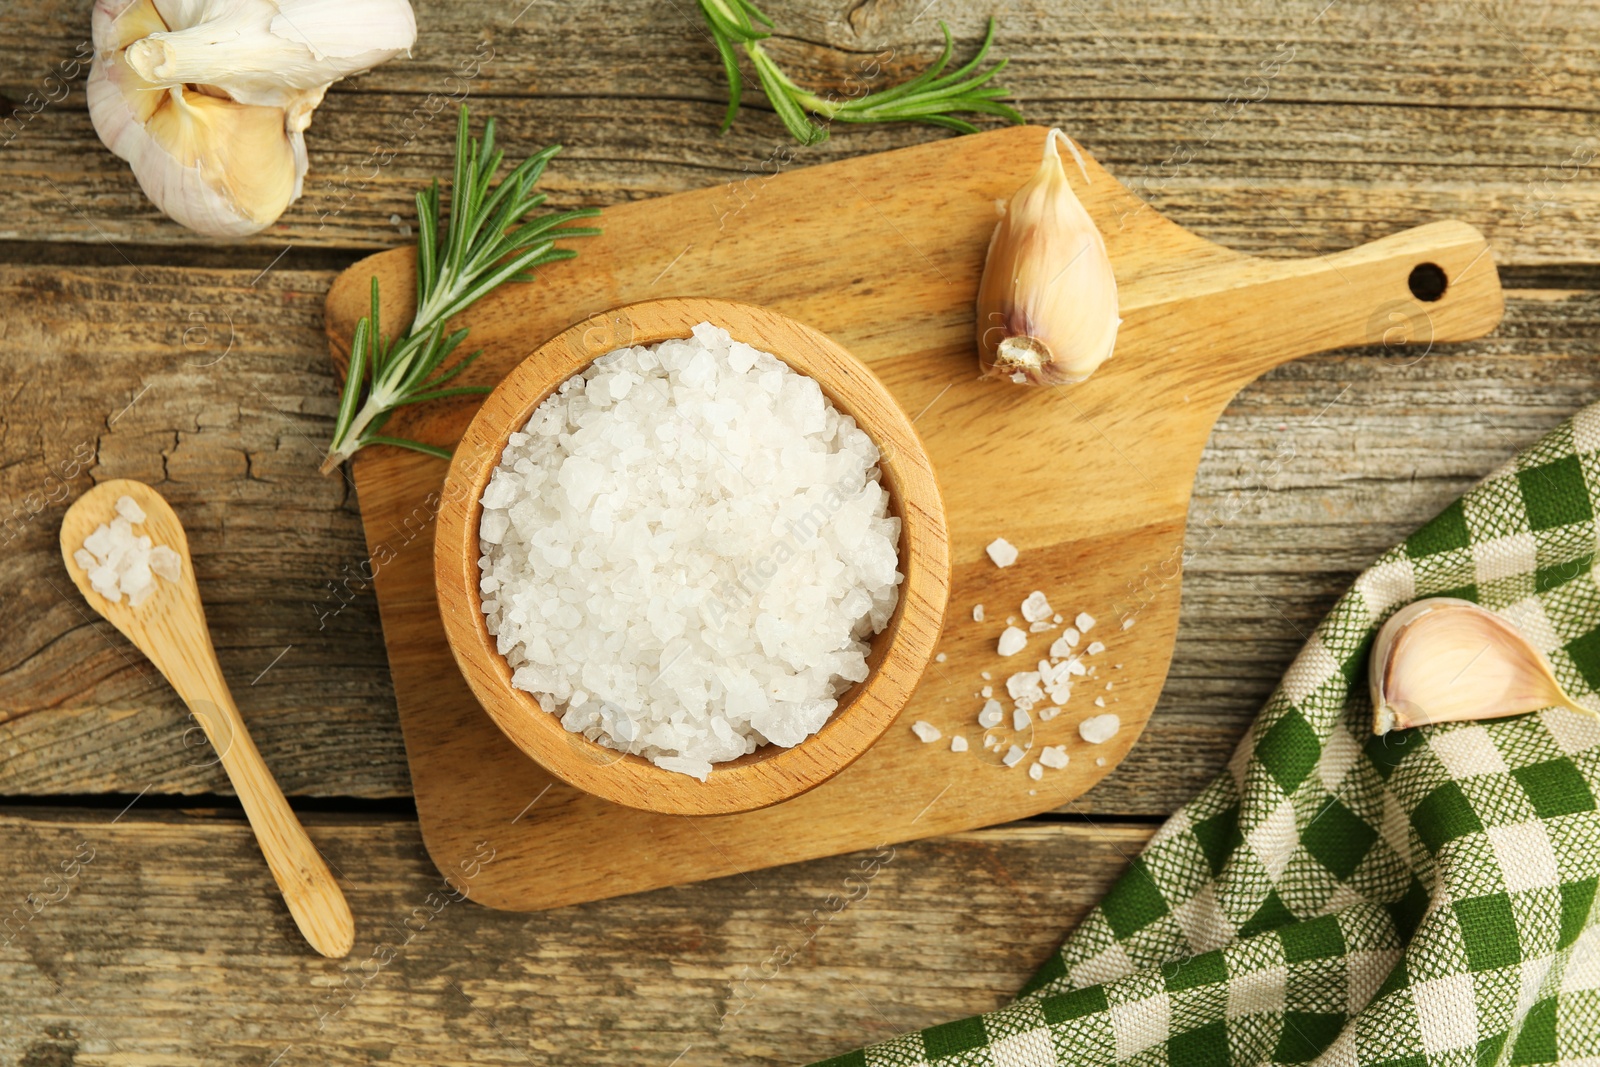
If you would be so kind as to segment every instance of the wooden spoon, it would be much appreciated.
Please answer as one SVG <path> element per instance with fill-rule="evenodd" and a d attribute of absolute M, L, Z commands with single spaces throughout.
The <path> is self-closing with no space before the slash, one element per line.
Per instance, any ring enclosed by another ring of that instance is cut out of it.
<path fill-rule="evenodd" d="M 354 921 L 349 906 L 318 851 L 307 836 L 250 737 L 223 676 L 209 635 L 182 524 L 168 503 L 151 487 L 132 480 L 115 480 L 93 487 L 76 501 L 63 519 L 60 541 L 66 569 L 91 606 L 123 633 L 165 676 L 199 722 L 227 772 L 295 922 L 312 947 L 331 959 L 347 956 L 354 942 Z M 135 530 L 174 550 L 181 559 L 182 575 L 178 583 L 155 577 L 155 591 L 136 609 L 125 600 L 114 604 L 93 590 L 86 572 L 73 558 L 88 535 L 113 517 L 115 502 L 122 496 L 132 497 L 147 517 Z"/>

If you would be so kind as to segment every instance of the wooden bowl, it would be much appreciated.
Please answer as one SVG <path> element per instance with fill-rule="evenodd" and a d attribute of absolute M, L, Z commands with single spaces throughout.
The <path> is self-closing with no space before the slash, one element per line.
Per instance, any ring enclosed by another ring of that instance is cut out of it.
<path fill-rule="evenodd" d="M 823 334 L 768 309 L 711 299 L 667 299 L 629 305 L 579 323 L 543 344 L 511 372 L 487 398 L 457 447 L 441 497 L 435 546 L 435 578 L 441 615 L 452 652 L 474 694 L 506 736 L 551 773 L 578 788 L 618 804 L 665 813 L 705 815 L 749 811 L 794 797 L 830 778 L 859 757 L 882 735 L 908 701 L 935 650 L 949 593 L 949 544 L 943 505 L 928 456 L 911 423 L 887 390 L 862 364 Z M 511 669 L 487 631 L 479 590 L 481 498 L 510 434 L 523 428 L 533 412 L 558 386 L 599 356 L 621 347 L 685 338 L 699 322 L 710 322 L 816 380 L 837 409 L 852 416 L 883 452 L 879 465 L 892 512 L 901 518 L 900 569 L 905 576 L 896 610 L 884 631 L 873 638 L 868 677 L 841 695 L 838 709 L 820 731 L 791 749 L 769 744 L 734 761 L 715 764 L 706 782 L 658 767 L 641 757 L 609 749 L 567 730 L 528 693 L 511 686 Z"/>

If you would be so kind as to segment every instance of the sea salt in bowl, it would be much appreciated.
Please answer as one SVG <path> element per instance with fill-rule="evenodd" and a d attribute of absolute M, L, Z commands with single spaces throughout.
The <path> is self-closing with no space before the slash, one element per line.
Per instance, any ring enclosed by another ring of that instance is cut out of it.
<path fill-rule="evenodd" d="M 605 799 L 636 808 L 682 814 L 715 814 L 751 810 L 796 796 L 828 779 L 865 752 L 901 711 L 933 654 L 949 592 L 948 540 L 942 504 L 930 463 L 906 415 L 864 366 L 822 334 L 769 310 L 719 300 L 676 299 L 631 305 L 578 324 L 541 346 L 506 378 L 487 400 L 458 445 L 442 497 L 434 552 L 437 593 L 448 641 L 470 687 L 501 730 L 521 749 L 562 780 Z M 789 747 L 768 743 L 739 758 L 713 764 L 704 781 L 594 741 L 563 726 L 564 707 L 548 712 L 531 693 L 513 684 L 513 672 L 486 623 L 479 560 L 490 545 L 481 540 L 485 492 L 513 434 L 522 432 L 540 404 L 599 357 L 617 349 L 688 338 L 696 325 L 707 321 L 816 382 L 838 413 L 850 416 L 879 450 L 880 483 L 887 492 L 889 514 L 899 519 L 898 568 L 903 576 L 893 614 L 869 643 L 865 678 L 837 695 L 838 707 L 817 732 Z"/>

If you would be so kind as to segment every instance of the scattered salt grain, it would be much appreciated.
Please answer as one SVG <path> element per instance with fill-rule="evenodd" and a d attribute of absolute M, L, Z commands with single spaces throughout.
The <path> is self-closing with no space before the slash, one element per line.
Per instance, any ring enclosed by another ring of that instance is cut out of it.
<path fill-rule="evenodd" d="M 1132 618 L 1124 620 L 1121 628 L 1125 631 L 1131 629 L 1136 621 Z"/>
<path fill-rule="evenodd" d="M 980 603 L 975 605 L 972 610 L 972 617 L 975 622 L 981 622 L 985 621 L 984 606 Z"/>
<path fill-rule="evenodd" d="M 1054 629 L 1054 624 L 1046 620 L 1044 621 L 1038 621 L 1030 623 L 1029 628 L 1029 633 L 1036 633 L 1045 632 Z"/>
<path fill-rule="evenodd" d="M 968 743 L 964 737 L 960 735 L 956 735 L 951 738 L 950 750 L 954 752 L 964 752 L 968 750 Z"/>
<path fill-rule="evenodd" d="M 1086 633 L 1096 624 L 1096 619 L 1087 613 L 1081 612 L 1076 616 L 1074 623 L 1075 627 L 1082 633 Z"/>
<path fill-rule="evenodd" d="M 1027 636 L 1025 632 L 1014 626 L 1008 626 L 999 639 L 997 647 L 998 654 L 1002 656 L 1011 656 L 1023 650 L 1027 643 Z"/>
<path fill-rule="evenodd" d="M 133 498 L 125 495 L 116 500 L 113 507 L 114 515 L 109 524 L 102 524 L 86 537 L 82 547 L 73 552 L 73 561 L 87 573 L 91 587 L 97 594 L 114 603 L 121 603 L 124 595 L 131 607 L 140 607 L 155 591 L 157 578 L 175 582 L 181 578 L 181 557 L 166 545 L 154 545 L 150 536 L 134 533 L 133 527 L 147 522 L 147 515 Z"/>
<path fill-rule="evenodd" d="M 1030 622 L 1040 622 L 1048 619 L 1053 613 L 1047 599 L 1042 591 L 1035 590 L 1021 603 L 1021 612 L 1024 619 Z"/>
<path fill-rule="evenodd" d="M 992 728 L 999 725 L 1003 718 L 1002 706 L 995 700 L 989 700 L 980 712 L 978 718 L 979 725 L 986 729 Z"/>
<path fill-rule="evenodd" d="M 1087 645 L 1086 654 L 1093 655 L 1098 654 L 1104 651 L 1106 646 L 1102 642 L 1094 641 Z"/>
<path fill-rule="evenodd" d="M 1105 757 L 1097 757 L 1095 761 L 1096 765 L 1100 767 L 1104 767 L 1106 765 L 1107 761 Z"/>
<path fill-rule="evenodd" d="M 992 680 L 992 676 L 990 672 L 984 671 L 980 672 L 980 676 L 983 680 L 987 681 Z"/>
<path fill-rule="evenodd" d="M 1115 713 L 1106 713 L 1088 718 L 1079 724 L 1079 734 L 1085 742 L 1092 744 L 1101 744 L 1115 736 L 1120 728 L 1120 719 Z"/>
<path fill-rule="evenodd" d="M 924 721 L 918 721 L 913 724 L 912 729 L 915 735 L 924 743 L 931 743 L 940 739 L 941 733 L 937 728 Z"/>
<path fill-rule="evenodd" d="M 1015 563 L 1019 554 L 1017 548 L 1003 538 L 997 538 L 987 546 L 986 551 L 993 562 L 1000 568 L 1008 567 Z"/>
<path fill-rule="evenodd" d="M 1059 613 L 1055 613 L 1053 617 L 1052 621 L 1058 625 L 1063 622 L 1063 616 Z"/>
<path fill-rule="evenodd" d="M 1105 700 L 1103 696 L 1095 698 L 1094 704 L 1098 707 L 1104 708 L 1106 705 Z"/>
<path fill-rule="evenodd" d="M 1031 724 L 1031 718 L 1028 711 L 1020 708 L 1014 710 L 1012 719 L 1014 731 L 1020 731 L 1028 728 Z"/>
<path fill-rule="evenodd" d="M 1021 748 L 1013 744 L 1002 759 L 1003 764 L 1007 767 L 1013 767 L 1025 757 L 1025 751 Z"/>
<path fill-rule="evenodd" d="M 666 768 L 705 777 L 713 764 L 748 754 L 765 742 L 792 747 L 823 728 L 846 688 L 867 678 L 871 637 L 885 628 L 899 600 L 899 519 L 890 514 L 876 446 L 851 418 L 834 408 L 815 381 L 703 322 L 686 339 L 613 351 L 565 382 L 510 439 L 482 498 L 480 581 L 486 625 L 512 670 L 512 685 L 531 693 L 565 728 L 613 749 L 635 752 Z"/>
<path fill-rule="evenodd" d="M 993 694 L 993 690 L 992 686 L 986 685 L 979 692 L 979 696 L 985 699 L 991 698 Z M 987 674 L 984 675 L 987 679 Z"/>
<path fill-rule="evenodd" d="M 1043 773 L 1043 767 L 1037 762 L 1028 767 L 1028 773 L 1030 778 L 1036 781 L 1042 779 Z"/>
<path fill-rule="evenodd" d="M 947 654 L 940 652 L 934 658 L 936 663 L 944 663 L 947 659 Z"/>
<path fill-rule="evenodd" d="M 1069 762 L 1069 757 L 1064 745 L 1044 746 L 1039 756 L 1039 760 L 1044 766 L 1054 769 L 1060 769 L 1066 767 Z"/>
<path fill-rule="evenodd" d="M 1063 709 L 1058 706 L 1047 706 L 1039 711 L 1039 718 L 1041 722 L 1047 722 L 1055 718 Z"/>

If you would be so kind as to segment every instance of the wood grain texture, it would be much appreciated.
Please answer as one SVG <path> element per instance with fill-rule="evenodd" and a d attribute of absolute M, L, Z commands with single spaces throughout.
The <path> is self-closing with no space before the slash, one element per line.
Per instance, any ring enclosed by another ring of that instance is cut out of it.
<path fill-rule="evenodd" d="M 1594 262 L 1600 239 L 1584 221 L 1600 214 L 1600 185 L 1592 165 L 1600 84 L 1600 11 L 1581 0 L 1429 4 L 1421 10 L 1369 0 L 1159 4 L 1044 0 L 993 7 L 948 2 L 789 0 L 771 8 L 784 32 L 770 50 L 809 84 L 839 90 L 877 65 L 890 78 L 921 68 L 937 54 L 936 18 L 949 19 L 962 50 L 972 50 L 992 9 L 1000 19 L 996 53 L 1013 59 L 1005 76 L 1031 122 L 1064 125 L 1134 191 L 1193 231 L 1245 251 L 1275 255 L 1335 251 L 1400 227 L 1456 216 L 1486 232 L 1502 262 Z M 756 94 L 728 137 L 715 137 L 726 91 L 714 53 L 682 0 L 538 0 L 529 6 L 437 0 L 417 4 L 421 36 L 416 55 L 334 88 L 308 135 L 312 163 L 304 197 L 274 229 L 240 248 L 239 256 L 271 256 L 286 245 L 379 248 L 402 242 L 415 189 L 447 168 L 454 126 L 436 117 L 447 96 L 465 91 L 501 120 L 505 143 L 524 148 L 556 141 L 568 146 L 547 182 L 558 205 L 613 204 L 911 144 L 946 135 L 905 126 L 840 129 L 823 147 L 797 151 Z M 99 146 L 84 110 L 81 75 L 63 100 L 49 77 L 71 61 L 87 31 L 87 3 L 20 0 L 0 15 L 0 91 L 28 116 L 0 154 L 0 175 L 14 209 L 0 220 L 0 238 L 188 246 L 196 238 L 156 215 L 123 163 Z"/>
<path fill-rule="evenodd" d="M 1042 825 L 1018 826 L 898 846 L 532 916 L 496 914 L 471 902 L 476 879 L 499 863 L 495 835 L 460 858 L 448 886 L 425 856 L 414 822 L 310 816 L 308 831 L 339 872 L 358 920 L 358 941 L 349 959 L 329 962 L 306 951 L 287 915 L 270 900 L 272 885 L 243 822 L 204 813 L 143 813 L 137 805 L 126 816 L 0 810 L 0 992 L 0 1062 L 185 1067 L 365 1064 L 670 1064 L 678 1055 L 697 1065 L 797 1064 L 1005 1003 L 1150 836 L 1150 826 Z"/>
<path fill-rule="evenodd" d="M 997 201 L 1034 173 L 1047 133 L 1028 126 L 777 176 L 729 218 L 717 189 L 612 209 L 578 257 L 543 270 L 537 285 L 498 291 L 458 319 L 484 353 L 459 380 L 491 385 L 525 360 L 531 339 L 552 336 L 574 321 L 657 294 L 710 295 L 771 307 L 819 329 L 861 359 L 912 416 L 938 475 L 950 531 L 953 606 L 939 648 L 948 658 L 925 674 L 899 725 L 835 778 L 775 808 L 706 820 L 694 836 L 670 818 L 615 807 L 553 779 L 489 726 L 448 657 L 426 554 L 383 566 L 376 580 L 424 837 L 436 854 L 453 854 L 487 822 L 520 819 L 480 899 L 498 908 L 542 908 L 862 847 L 869 839 L 896 841 L 1012 821 L 1073 800 L 1117 766 L 1143 730 L 1163 684 L 1175 637 L 1184 516 L 1197 462 L 1213 421 L 1236 390 L 1265 369 L 1309 352 L 1367 341 L 1414 353 L 1491 331 L 1503 310 L 1498 280 L 1482 237 L 1465 224 L 1438 222 L 1327 257 L 1273 261 L 1242 255 L 1189 234 L 1137 201 L 1091 159 L 1074 189 L 1106 237 L 1124 318 L 1116 355 L 1088 381 L 1063 389 L 1028 389 L 976 378 L 974 300 Z M 1087 639 L 1103 642 L 1062 715 L 980 734 L 995 744 L 963 755 L 920 742 L 909 729 L 913 718 L 975 737 L 985 671 L 999 692 L 1010 674 L 1036 664 L 1058 632 L 1038 634 L 1014 661 L 994 653 L 1004 617 L 1037 588 L 1070 619 L 1084 612 L 1104 622 Z M 370 448 L 353 463 L 373 558 L 384 556 L 393 532 L 417 523 L 416 540 L 428 544 L 441 503 L 441 463 L 391 448 Z M 355 264 L 331 288 L 326 322 L 337 355 L 370 305 L 371 278 L 386 292 L 404 294 L 414 261 L 403 249 Z M 385 431 L 446 446 L 459 442 L 475 404 L 400 409 Z M 1039 749 L 1065 745 L 1072 762 L 1037 779 L 999 761 L 1009 748 Z M 1406 279 L 1423 262 L 1441 267 L 1450 284 L 1432 303 L 1413 297 Z M 1121 716 L 1121 730 L 1103 746 L 1085 745 L 1075 727 L 1103 709 Z M 589 851 L 596 833 L 655 852 L 648 866 Z M 983 549 L 999 533 L 1022 551 L 1017 565 L 999 571 Z M 1112 493 L 1098 468 L 1049 460 L 1109 449 Z M 461 525 L 437 558 L 461 567 Z M 1019 461 L 998 444 L 1009 437 L 1029 444 Z M 994 610 L 983 624 L 969 614 L 978 601 Z M 404 321 L 403 295 L 381 317 Z M 487 447 L 481 434 L 464 443 L 473 454 Z M 875 257 L 880 265 L 866 278 L 859 264 Z"/>
<path fill-rule="evenodd" d="M 149 486 L 131 479 L 112 479 L 78 496 L 63 519 L 59 537 L 63 562 L 71 580 L 92 609 L 106 618 L 166 679 L 194 716 L 233 786 L 288 910 L 308 943 L 325 957 L 342 958 L 350 952 L 355 934 L 351 912 L 331 872 L 310 841 L 249 734 L 218 663 L 206 620 L 183 525 L 169 503 Z M 177 555 L 180 572 L 176 580 L 145 576 L 156 584 L 143 603 L 103 597 L 92 585 L 89 572 L 77 562 L 91 536 L 113 522 L 127 499 L 144 515 L 134 530 Z"/>
<path fill-rule="evenodd" d="M 930 459 L 913 425 L 890 392 L 847 351 L 822 333 L 769 309 L 721 300 L 675 298 L 634 303 L 573 324 L 516 365 L 482 402 L 457 447 L 440 495 L 432 560 L 439 619 L 457 666 L 479 703 L 516 747 L 564 782 L 612 803 L 668 815 L 727 815 L 785 802 L 821 784 L 862 756 L 894 722 L 934 658 L 950 592 L 950 545 L 943 500 Z M 820 386 L 824 396 L 869 436 L 880 451 L 876 470 L 901 533 L 897 546 L 900 581 L 894 612 L 871 642 L 865 678 L 838 695 L 837 708 L 819 730 L 794 747 L 766 744 L 739 758 L 716 765 L 704 781 L 660 767 L 638 755 L 606 748 L 568 730 L 529 693 L 512 685 L 512 671 L 487 628 L 480 589 L 482 498 L 512 434 L 523 432 L 536 409 L 568 380 L 620 345 L 647 346 L 685 337 L 708 320 L 725 329 L 732 339 L 773 355 Z"/>

